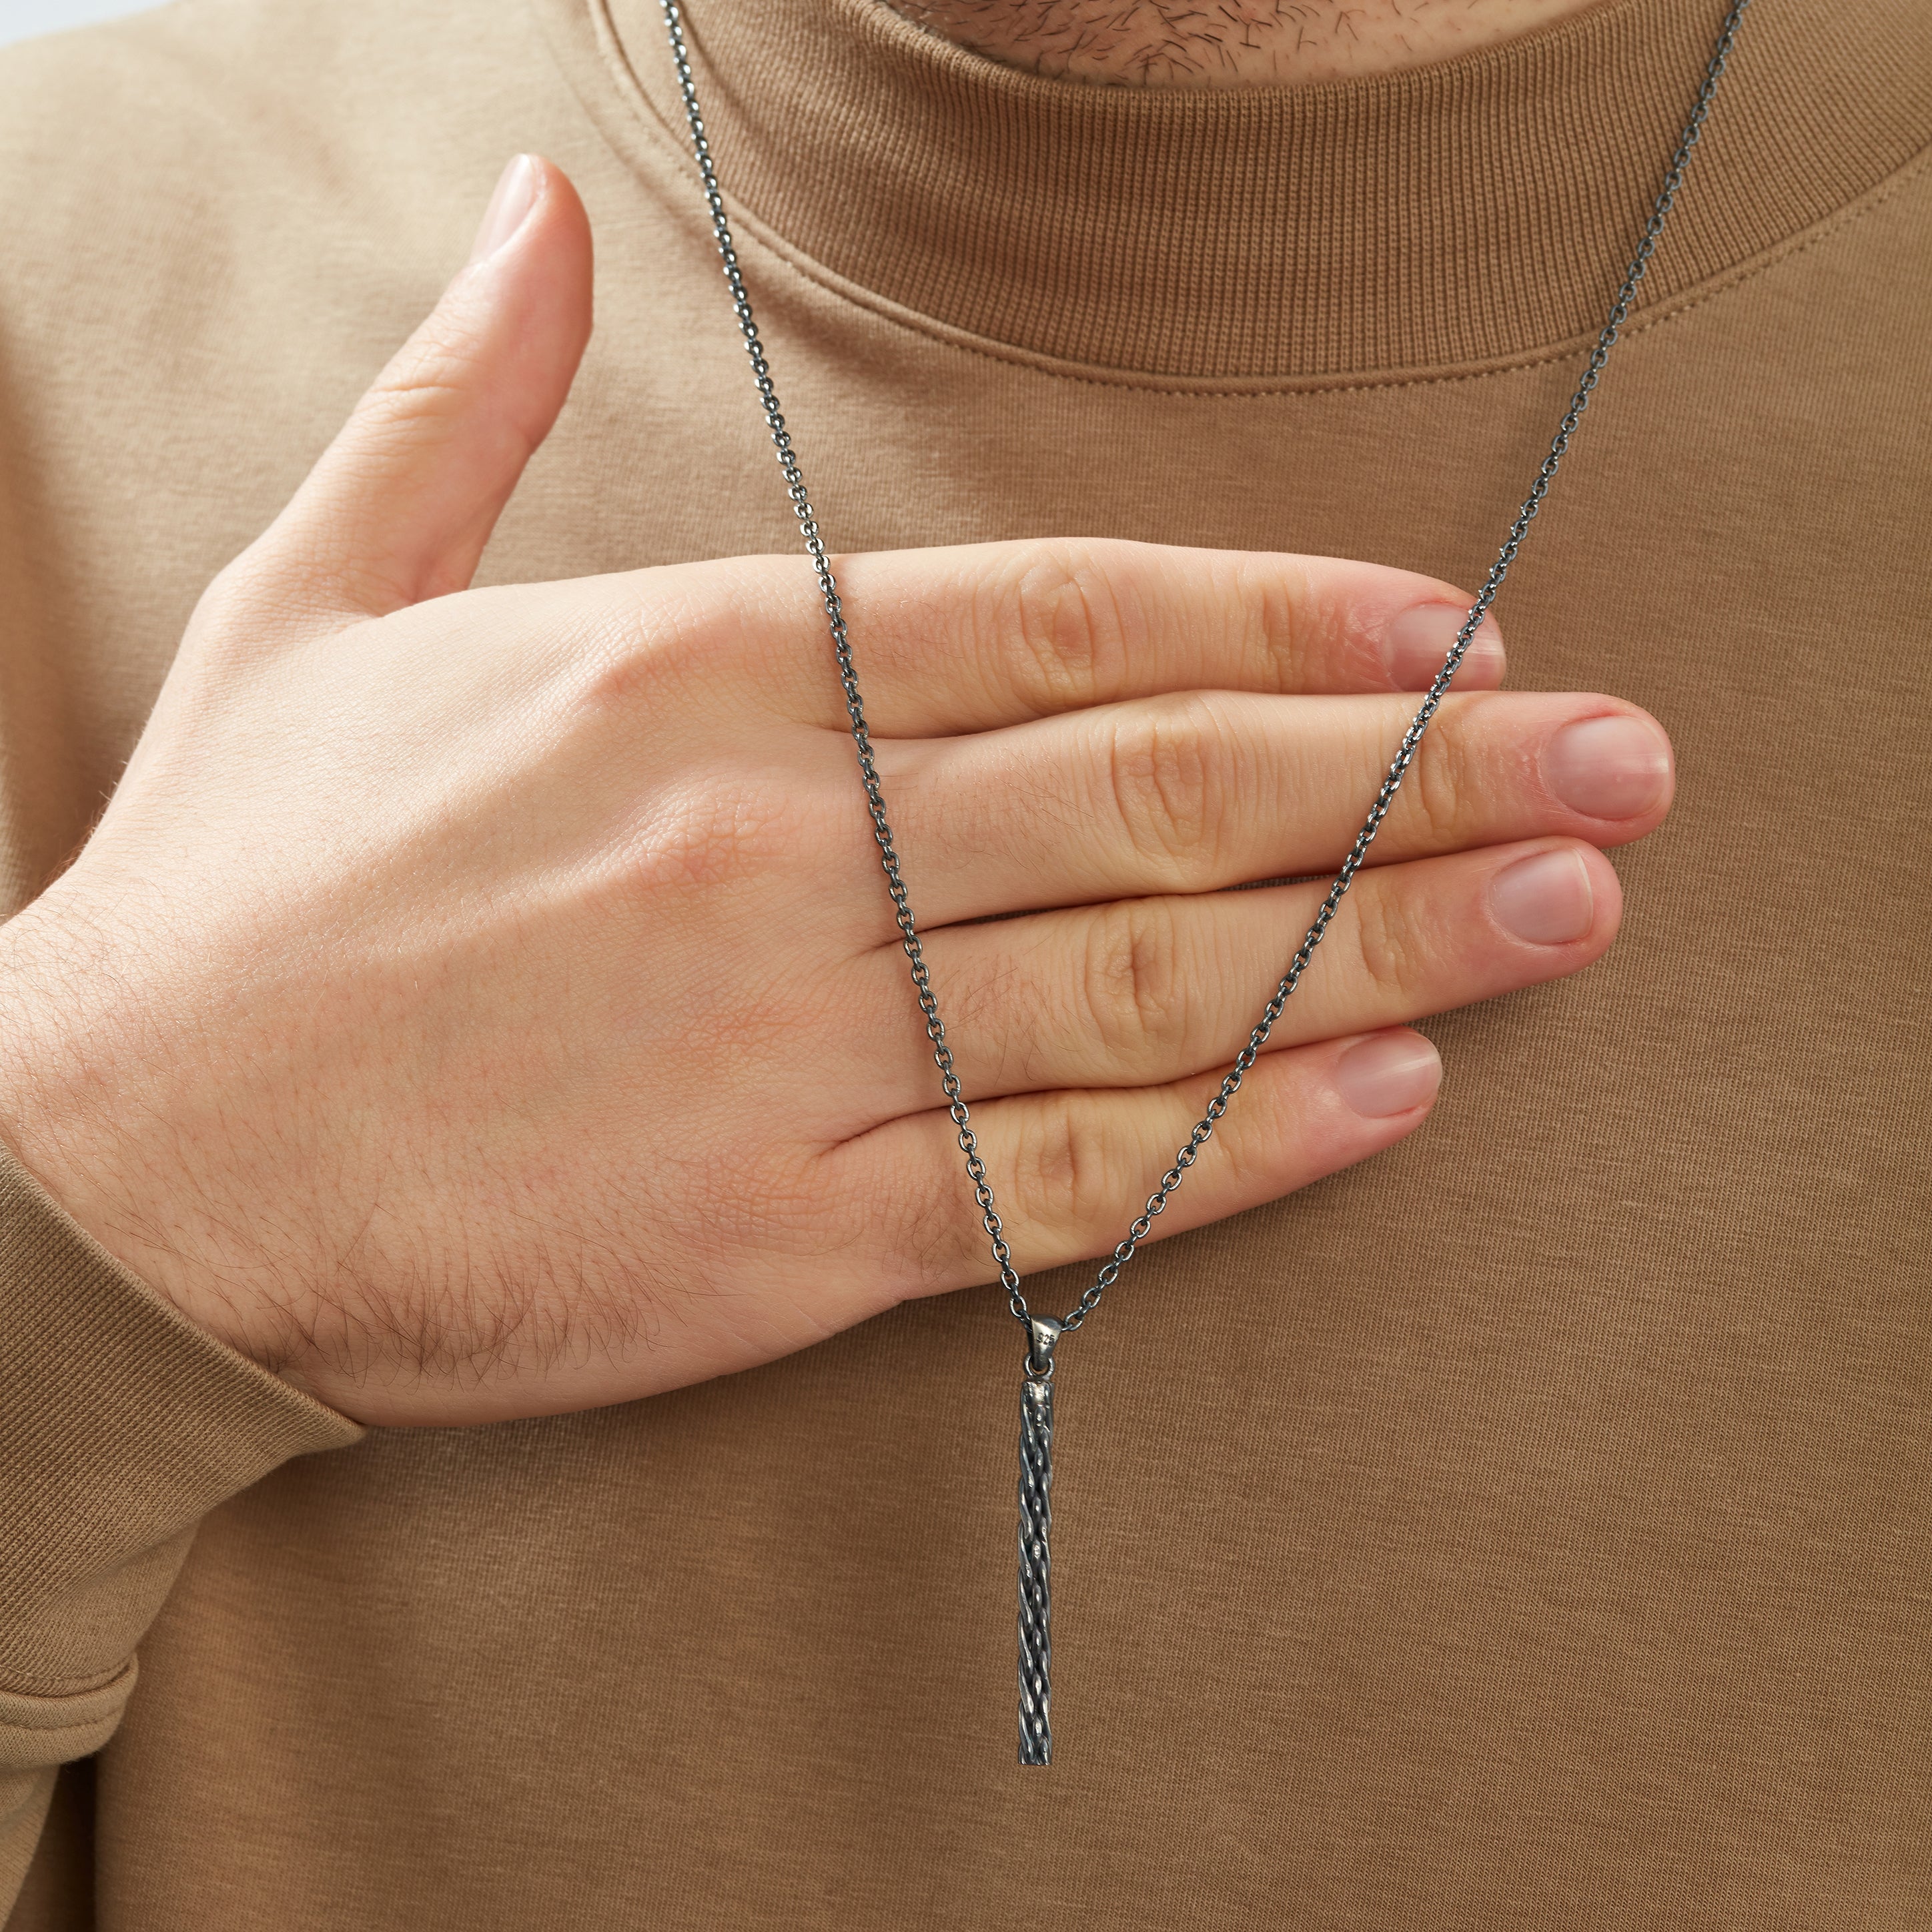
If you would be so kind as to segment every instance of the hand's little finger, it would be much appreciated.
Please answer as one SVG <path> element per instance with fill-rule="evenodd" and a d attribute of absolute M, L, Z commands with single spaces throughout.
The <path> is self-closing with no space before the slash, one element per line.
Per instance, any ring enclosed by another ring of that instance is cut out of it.
<path fill-rule="evenodd" d="M 1393 1144 L 1425 1119 L 1439 1084 L 1440 1064 L 1432 1044 L 1415 1033 L 1399 1030 L 1292 1048 L 1256 1062 L 1240 1091 L 1149 1234 L 1152 1240 L 1210 1222 L 1286 1194 Z M 1135 1090 L 1064 1090 L 991 1102 L 974 1110 L 974 1122 L 1017 1265 L 1028 1272 L 1107 1253 L 1142 1208 L 1220 1084 L 1216 1074 Z M 897 1120 L 848 1144 L 832 1156 L 832 1172 L 867 1225 L 878 1227 L 888 1291 L 902 1298 L 989 1282 L 996 1274 L 950 1118 L 937 1112 Z"/>

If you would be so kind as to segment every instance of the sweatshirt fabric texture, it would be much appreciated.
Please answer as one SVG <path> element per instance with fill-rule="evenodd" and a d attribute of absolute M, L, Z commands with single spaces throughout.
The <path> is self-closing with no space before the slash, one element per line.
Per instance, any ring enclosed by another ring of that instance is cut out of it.
<path fill-rule="evenodd" d="M 1285 1201 L 1148 1250 L 1082 1337 L 1058 1414 L 1055 1766 L 1014 1763 L 1012 1504 L 1018 1342 L 990 1290 L 914 1304 L 774 1366 L 622 1408 L 489 1429 L 364 1432 L 202 1336 L 94 1246 L 16 1166 L 0 1176 L 0 1906 L 14 1932 L 430 1928 L 1898 1928 L 1932 1924 L 1932 1415 L 1928 1415 L 1928 782 L 1932 582 L 1932 12 L 1916 0 L 1759 0 L 1624 341 L 1499 605 L 1514 687 L 1614 691 L 1664 720 L 1680 762 L 1668 826 L 1616 858 L 1628 902 L 1620 944 L 1587 974 L 1429 1022 L 1448 1070 L 1436 1118 L 1393 1151 Z M 1310 89 L 1159 94 L 1040 82 L 928 38 L 872 0 L 692 0 L 688 29 L 749 280 L 830 541 L 844 550 L 1066 532 L 1366 557 L 1477 583 L 1548 442 L 1693 99 L 1723 0 L 1608 0 L 1550 29 L 1435 68 Z M 541 151 L 578 183 L 596 231 L 598 331 L 568 408 L 503 520 L 481 580 L 528 580 L 796 546 L 685 149 L 658 10 L 648 0 L 189 0 L 0 59 L 0 892 L 16 908 L 76 848 L 135 739 L 200 590 L 267 522 L 454 268 L 507 156 Z"/>

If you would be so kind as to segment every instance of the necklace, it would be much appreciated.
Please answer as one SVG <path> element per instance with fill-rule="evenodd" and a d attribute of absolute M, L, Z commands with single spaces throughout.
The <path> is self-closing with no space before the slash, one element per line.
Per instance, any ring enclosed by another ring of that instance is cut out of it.
<path fill-rule="evenodd" d="M 1120 1240 L 1069 1313 L 1058 1319 L 1030 1309 L 1003 1228 L 932 985 L 884 799 L 840 596 L 774 386 L 739 262 L 701 114 L 677 0 L 660 1 L 704 198 L 758 397 L 823 602 L 872 823 L 898 931 L 958 1144 L 1011 1315 L 1024 1326 L 1018 1492 L 1018 1762 L 1046 1766 L 1052 1762 L 1050 1532 L 1056 1344 L 1082 1325 L 1128 1264 L 1204 1148 L 1267 1042 L 1373 842 L 1476 631 L 1492 604 L 1540 509 L 1618 340 L 1684 182 L 1749 0 L 1732 0 L 1721 22 L 1691 113 L 1680 135 L 1645 228 L 1576 388 L 1495 560 L 1398 748 L 1360 830 L 1298 950 L 1214 1099 Z"/>

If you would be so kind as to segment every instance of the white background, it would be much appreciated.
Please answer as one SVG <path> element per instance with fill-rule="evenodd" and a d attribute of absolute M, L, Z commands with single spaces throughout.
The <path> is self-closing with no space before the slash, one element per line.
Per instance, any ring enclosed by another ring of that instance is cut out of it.
<path fill-rule="evenodd" d="M 154 0 L 0 0 L 0 44 L 143 10 Z"/>

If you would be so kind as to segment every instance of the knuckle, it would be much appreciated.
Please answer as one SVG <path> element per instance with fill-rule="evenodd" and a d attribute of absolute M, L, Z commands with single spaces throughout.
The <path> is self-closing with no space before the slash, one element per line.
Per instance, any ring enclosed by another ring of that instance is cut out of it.
<path fill-rule="evenodd" d="M 584 699 L 592 710 L 613 707 L 628 713 L 640 705 L 654 710 L 679 693 L 708 688 L 715 706 L 743 626 L 743 619 L 726 586 L 676 568 L 646 572 L 638 595 L 615 599 L 596 622 L 595 633 L 574 655 L 584 674 Z"/>
<path fill-rule="evenodd" d="M 349 623 L 330 590 L 352 580 L 352 562 L 322 538 L 292 538 L 286 532 L 272 530 L 234 559 L 209 582 L 198 599 L 184 633 L 181 670 L 191 679 L 201 669 L 218 668 L 224 678 L 266 662 L 293 638 L 344 628 Z"/>
<path fill-rule="evenodd" d="M 1089 932 L 1083 979 L 1087 1006 L 1108 1060 L 1137 1064 L 1151 1053 L 1178 1044 L 1186 1034 L 1189 1004 L 1178 967 L 1177 920 L 1173 907 L 1158 898 L 1123 902 L 1108 908 L 1094 920 Z"/>
<path fill-rule="evenodd" d="M 1363 893 L 1353 926 L 1357 963 L 1364 981 L 1377 991 L 1398 999 L 1406 998 L 1422 980 L 1426 971 L 1426 942 L 1422 929 L 1408 914 L 1398 892 L 1378 890 Z"/>
<path fill-rule="evenodd" d="M 203 590 L 190 619 L 188 634 L 205 648 L 230 643 L 247 635 L 262 622 L 265 614 L 274 609 L 279 587 L 264 556 L 264 547 L 259 540 L 219 571 Z"/>
<path fill-rule="evenodd" d="M 774 794 L 742 776 L 720 776 L 684 780 L 656 790 L 640 802 L 636 879 L 646 887 L 725 887 L 767 874 L 788 863 L 802 844 L 794 825 L 797 808 L 782 788 Z"/>
<path fill-rule="evenodd" d="M 1434 846 L 1445 846 L 1453 843 L 1464 830 L 1470 800 L 1479 794 L 1471 768 L 1472 760 L 1468 736 L 1456 712 L 1447 712 L 1424 739 L 1411 772 L 1414 811 L 1422 820 L 1422 840 Z"/>
<path fill-rule="evenodd" d="M 1118 688 L 1136 628 L 1133 599 L 1123 594 L 1130 544 L 1055 542 L 1029 543 L 1018 552 L 1011 573 L 1000 587 L 991 616 L 992 635 L 1016 662 L 1008 668 L 1012 682 L 1040 709 L 1090 701 L 1096 693 Z"/>
<path fill-rule="evenodd" d="M 1290 693 L 1305 688 L 1308 681 L 1311 614 L 1318 604 L 1307 566 L 1300 559 L 1274 556 L 1254 558 L 1241 556 L 1237 593 L 1245 635 L 1245 656 L 1255 667 L 1259 688 L 1271 692 Z"/>
<path fill-rule="evenodd" d="M 366 393 L 358 412 L 358 428 L 377 446 L 370 454 L 380 457 L 392 441 L 400 446 L 422 429 L 452 424 L 472 404 L 473 392 L 452 368 L 424 366 L 404 376 L 384 376 Z"/>
<path fill-rule="evenodd" d="M 417 424 L 448 420 L 471 406 L 476 399 L 482 344 L 478 328 L 446 305 L 435 311 L 371 384 L 357 412 L 368 426 L 404 429 Z"/>
<path fill-rule="evenodd" d="M 1112 805 L 1138 857 L 1180 880 L 1213 860 L 1220 823 L 1219 798 L 1228 743 L 1219 706 L 1210 694 L 1192 693 L 1138 703 L 1108 724 L 1105 776 Z"/>
<path fill-rule="evenodd" d="M 1090 1106 L 1069 1095 L 1050 1096 L 1031 1109 L 1017 1138 L 1012 1170 L 1016 1199 L 1027 1220 L 1037 1227 L 1084 1230 L 1108 1221 L 1112 1202 L 1112 1164 Z"/>

